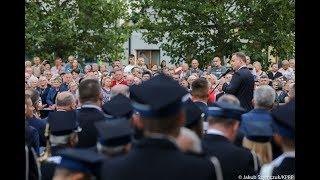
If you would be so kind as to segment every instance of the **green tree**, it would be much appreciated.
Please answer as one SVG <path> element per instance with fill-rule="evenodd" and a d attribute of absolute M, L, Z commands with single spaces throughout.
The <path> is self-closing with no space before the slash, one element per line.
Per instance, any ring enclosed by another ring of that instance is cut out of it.
<path fill-rule="evenodd" d="M 69 55 L 79 55 L 77 56 L 91 59 L 101 57 L 99 58 L 119 59 L 123 57 L 123 44 L 126 42 L 132 31 L 132 27 L 128 22 L 130 17 L 128 11 L 128 3 L 124 0 L 114 0 L 110 1 L 104 0 L 41 0 L 30 0 L 25 2 L 26 17 L 25 48 L 27 56 L 38 56 L 52 60 L 54 56 L 59 56 L 65 58 Z"/>
<path fill-rule="evenodd" d="M 288 1 L 272 0 L 268 1 L 258 0 L 218 0 L 220 1 L 204 0 L 200 1 L 194 0 L 164 0 L 160 1 L 154 0 L 143 0 L 136 4 L 140 7 L 141 11 L 138 15 L 138 23 L 144 38 L 149 43 L 162 43 L 161 47 L 171 57 L 174 64 L 184 60 L 189 62 L 194 58 L 200 60 L 200 64 L 204 65 L 211 61 L 214 56 L 229 56 L 234 52 L 242 50 L 252 56 L 252 60 L 257 60 L 261 61 L 267 58 L 267 48 L 271 45 L 274 49 L 273 53 L 282 56 L 294 52 L 294 1 Z"/>

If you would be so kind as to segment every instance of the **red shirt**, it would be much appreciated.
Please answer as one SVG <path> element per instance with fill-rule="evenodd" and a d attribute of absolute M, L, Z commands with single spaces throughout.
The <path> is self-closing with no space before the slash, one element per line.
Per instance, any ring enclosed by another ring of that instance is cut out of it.
<path fill-rule="evenodd" d="M 214 102 L 215 102 L 215 95 L 214 91 L 210 90 L 209 93 L 208 105 L 209 104 L 210 104 Z"/>
<path fill-rule="evenodd" d="M 127 85 L 127 82 L 126 81 L 122 79 L 120 82 L 119 82 L 115 80 L 112 81 L 111 87 L 112 87 L 119 84 Z"/>

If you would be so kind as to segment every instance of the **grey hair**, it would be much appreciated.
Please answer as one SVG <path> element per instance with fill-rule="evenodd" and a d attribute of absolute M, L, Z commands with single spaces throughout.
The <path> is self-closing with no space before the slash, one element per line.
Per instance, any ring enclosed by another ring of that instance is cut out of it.
<path fill-rule="evenodd" d="M 123 145 L 112 147 L 103 146 L 102 144 L 98 142 L 97 144 L 97 148 L 98 152 L 103 153 L 105 153 L 109 155 L 113 155 L 118 154 L 124 151 L 126 145 Z"/>
<path fill-rule="evenodd" d="M 256 90 L 255 88 L 254 95 L 254 101 L 256 106 L 268 108 L 274 104 L 276 94 L 274 89 L 268 85 L 261 85 L 263 86 L 259 86 Z"/>
<path fill-rule="evenodd" d="M 91 65 L 87 65 L 86 64 L 85 69 L 89 69 L 90 68 L 91 69 L 92 68 Z"/>
<path fill-rule="evenodd" d="M 187 128 L 183 127 L 180 130 L 180 135 L 178 136 L 183 136 L 191 139 L 192 141 L 192 145 L 191 149 L 187 149 L 191 152 L 197 153 L 201 153 L 202 151 L 202 147 L 200 138 L 198 137 L 196 133 L 195 133 L 191 130 Z"/>
<path fill-rule="evenodd" d="M 31 83 L 35 81 L 38 81 L 38 78 L 34 76 L 31 76 L 28 81 L 28 85 L 31 86 Z"/>
<path fill-rule="evenodd" d="M 72 104 L 74 101 L 75 103 L 75 99 L 73 95 L 69 92 L 62 92 L 58 94 L 56 98 L 56 105 L 59 106 L 68 106 Z"/>
<path fill-rule="evenodd" d="M 217 102 L 223 102 L 230 103 L 236 105 L 240 105 L 240 101 L 239 100 L 236 96 L 229 94 L 225 94 L 223 95 L 219 98 Z"/>

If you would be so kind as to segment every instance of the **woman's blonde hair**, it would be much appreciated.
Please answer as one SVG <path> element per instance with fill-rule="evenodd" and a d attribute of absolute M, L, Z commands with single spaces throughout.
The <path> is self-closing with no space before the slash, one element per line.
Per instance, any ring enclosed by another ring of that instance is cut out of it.
<path fill-rule="evenodd" d="M 242 143 L 243 147 L 247 148 L 255 152 L 259 158 L 260 162 L 260 165 L 266 164 L 271 162 L 272 160 L 272 147 L 270 142 L 258 142 L 252 141 L 244 137 Z"/>

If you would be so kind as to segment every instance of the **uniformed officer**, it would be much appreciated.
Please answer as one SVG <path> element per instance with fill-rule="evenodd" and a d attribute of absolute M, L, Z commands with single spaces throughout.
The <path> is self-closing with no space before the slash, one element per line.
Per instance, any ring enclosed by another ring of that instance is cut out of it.
<path fill-rule="evenodd" d="M 208 118 L 209 128 L 206 135 L 204 136 L 203 141 L 204 148 L 209 157 L 216 156 L 220 162 L 223 174 L 223 179 L 228 180 L 233 180 L 238 179 L 238 175 L 255 175 L 258 171 L 258 160 L 256 155 L 252 153 L 247 149 L 234 145 L 233 142 L 236 136 L 241 118 L 241 116 L 245 111 L 240 105 L 228 103 L 229 102 L 216 102 L 212 106 L 208 108 Z"/>
<path fill-rule="evenodd" d="M 106 102 L 102 107 L 103 112 L 105 113 L 107 117 L 114 118 L 125 118 L 129 119 L 132 117 L 133 111 L 133 107 L 132 107 L 130 99 L 122 94 L 117 94 L 117 95 L 111 98 L 111 100 Z"/>
<path fill-rule="evenodd" d="M 269 163 L 272 161 L 273 152 L 272 151 L 272 146 L 271 142 L 274 130 L 274 126 L 269 122 L 272 122 L 272 118 L 271 120 L 263 118 L 265 116 L 260 116 L 260 119 L 243 119 L 243 115 L 241 124 L 242 132 L 244 133 L 244 137 L 242 142 L 242 146 L 251 150 L 256 153 L 259 159 L 260 166 L 264 164 Z"/>
<path fill-rule="evenodd" d="M 56 168 L 53 179 L 56 180 L 65 179 L 69 179 L 90 180 L 99 177 L 99 173 L 101 165 L 105 157 L 102 155 L 92 151 L 85 149 L 78 149 L 68 148 L 59 152 L 60 156 L 59 161 Z"/>
<path fill-rule="evenodd" d="M 203 134 L 203 128 L 204 114 L 198 106 L 190 99 L 188 99 L 184 104 L 184 108 L 186 115 L 186 121 L 184 126 L 193 131 L 200 137 L 198 138 L 202 138 Z"/>
<path fill-rule="evenodd" d="M 41 164 L 42 179 L 52 179 L 55 167 L 57 163 L 57 159 L 59 159 L 58 151 L 66 148 L 75 147 L 78 141 L 77 133 L 81 131 L 81 129 L 78 125 L 76 117 L 76 111 L 70 111 L 66 112 L 62 111 L 57 111 L 49 114 L 48 118 L 48 122 L 50 133 L 49 137 L 50 147 L 46 147 L 49 152 L 46 152 L 48 157 Z"/>
<path fill-rule="evenodd" d="M 293 178 L 295 174 L 295 101 L 291 101 L 284 105 L 280 106 L 271 112 L 274 118 L 274 123 L 276 127 L 276 132 L 274 136 L 274 141 L 282 147 L 283 154 L 270 163 L 262 167 L 260 173 L 262 177 L 267 178 L 271 176 L 282 175 L 291 175 L 287 178 Z"/>
<path fill-rule="evenodd" d="M 25 147 L 25 155 L 26 160 L 25 162 L 26 167 L 25 165 L 26 178 L 24 179 L 41 179 L 40 165 L 38 160 L 37 159 L 38 155 L 37 157 L 35 150 L 31 147 L 26 144 Z"/>
<path fill-rule="evenodd" d="M 145 138 L 138 141 L 132 148 L 129 153 L 119 158 L 111 159 L 105 163 L 102 169 L 102 179 L 119 179 L 124 180 L 129 179 L 152 180 L 165 179 L 169 180 L 178 179 L 182 179 L 186 180 L 191 179 L 216 179 L 216 166 L 208 160 L 195 157 L 184 154 L 177 148 L 175 139 L 179 134 L 180 128 L 184 125 L 185 121 L 184 113 L 182 111 L 182 102 L 183 96 L 187 94 L 186 90 L 170 77 L 163 74 L 160 74 L 139 85 L 134 85 L 130 87 L 130 93 L 133 107 L 139 112 L 143 126 L 144 134 Z"/>
<path fill-rule="evenodd" d="M 131 145 L 132 140 L 133 130 L 130 126 L 130 123 L 128 119 L 124 118 L 119 118 L 115 119 L 110 119 L 107 121 L 99 122 L 95 123 L 96 128 L 98 129 L 99 135 L 97 144 L 96 149 L 100 154 L 103 154 L 109 158 L 123 155 L 129 152 Z"/>
<path fill-rule="evenodd" d="M 139 113 L 134 110 L 130 99 L 126 96 L 120 93 L 115 96 L 111 98 L 112 99 L 104 104 L 103 103 L 102 110 L 104 111 L 106 118 L 112 119 L 113 118 L 125 118 L 129 120 L 131 125 L 132 126 L 134 130 L 133 141 L 135 142 L 142 138 L 143 136 L 143 132 L 141 126 Z"/>

